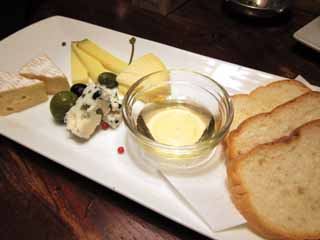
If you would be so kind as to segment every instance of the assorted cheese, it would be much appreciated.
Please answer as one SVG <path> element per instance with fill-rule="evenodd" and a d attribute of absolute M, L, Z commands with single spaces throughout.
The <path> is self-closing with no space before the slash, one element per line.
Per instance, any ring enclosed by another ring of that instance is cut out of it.
<path fill-rule="evenodd" d="M 58 68 L 48 56 L 44 54 L 33 59 L 22 67 L 19 73 L 23 76 L 27 78 L 40 80 L 44 82 L 47 90 L 47 94 L 54 94 L 60 91 L 68 90 L 70 86 L 66 77 L 62 71 Z"/>
<path fill-rule="evenodd" d="M 122 94 L 124 95 L 130 87 L 130 86 L 143 77 L 154 72 L 163 71 L 167 70 L 165 66 L 159 58 L 153 54 L 149 53 L 135 60 L 117 76 L 117 80 L 122 87 L 120 89 Z M 157 74 L 154 78 L 149 81 L 153 84 L 158 84 L 169 80 L 168 74 L 164 73 L 165 74 Z M 155 88 L 153 93 L 150 97 L 152 98 L 156 95 L 160 94 L 161 95 L 167 95 L 170 93 L 170 89 L 161 87 L 163 88 Z"/>
<path fill-rule="evenodd" d="M 159 58 L 152 54 L 147 54 L 132 62 L 130 65 L 101 48 L 95 43 L 88 39 L 71 43 L 71 79 L 72 83 L 78 85 L 76 89 L 81 90 L 80 94 L 68 92 L 75 90 L 71 88 L 65 75 L 54 63 L 48 56 L 44 54 L 33 59 L 20 68 L 19 74 L 12 73 L 0 72 L 0 115 L 5 115 L 25 109 L 47 100 L 47 94 L 57 94 L 55 100 L 61 92 L 73 94 L 79 98 L 65 109 L 65 101 L 64 94 L 60 94 L 60 104 L 56 104 L 54 110 L 58 112 L 63 110 L 63 114 L 60 121 L 64 119 L 67 129 L 73 134 L 84 139 L 89 139 L 94 133 L 98 126 L 103 125 L 107 125 L 114 129 L 118 127 L 123 119 L 121 113 L 122 105 L 118 95 L 118 89 L 124 95 L 129 87 L 139 79 L 145 75 L 157 71 L 165 70 L 166 68 Z M 160 83 L 169 79 L 165 75 L 158 78 L 154 79 L 154 83 Z M 161 89 L 161 95 L 168 93 L 168 89 Z M 101 78 L 101 73 L 109 72 Z M 53 111 L 50 103 L 50 111 Z M 154 92 L 159 95 L 157 90 Z M 79 89 L 79 84 L 82 85 Z"/>
<path fill-rule="evenodd" d="M 79 137 L 84 139 L 88 139 L 95 131 L 102 121 L 107 122 L 112 129 L 118 127 L 121 122 L 122 117 L 121 112 L 121 105 L 116 88 L 109 89 L 102 85 L 97 85 L 93 83 L 89 83 L 77 100 L 75 105 L 66 113 L 65 120 L 66 125 L 68 130 L 75 135 Z"/>
<path fill-rule="evenodd" d="M 4 72 L 0 72 L 0 115 L 6 115 L 23 110 L 36 105 L 47 100 L 47 96 L 45 87 L 42 81 L 28 79 L 18 74 Z"/>
<path fill-rule="evenodd" d="M 72 46 L 71 52 L 72 50 L 78 57 L 82 63 L 83 63 L 87 70 L 90 77 L 93 82 L 97 82 L 98 78 L 99 75 L 104 72 L 108 72 L 108 70 L 96 59 L 78 47 L 76 42 L 73 42 L 71 46 Z"/>
<path fill-rule="evenodd" d="M 127 63 L 126 63 L 122 60 L 111 54 L 102 48 L 92 41 L 88 39 L 84 39 L 84 40 L 78 42 L 77 45 L 78 47 L 102 63 L 106 69 L 108 69 L 113 72 L 117 74 L 121 73 L 128 65 Z"/>
<path fill-rule="evenodd" d="M 85 84 L 89 82 L 89 77 L 88 72 L 86 68 L 81 61 L 77 55 L 74 51 L 71 51 L 71 79 L 73 84 L 80 83 L 85 83 Z"/>

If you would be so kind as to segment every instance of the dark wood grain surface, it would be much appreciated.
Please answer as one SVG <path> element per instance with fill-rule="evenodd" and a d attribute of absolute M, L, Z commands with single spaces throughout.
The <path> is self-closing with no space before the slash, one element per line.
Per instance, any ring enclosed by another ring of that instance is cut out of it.
<path fill-rule="evenodd" d="M 12 5 L 12 11 L 21 17 L 15 17 L 7 13 L 3 15 L 5 28 L 0 29 L 2 37 L 22 27 L 39 20 L 55 15 L 63 15 L 177 47 L 208 56 L 279 75 L 289 78 L 293 78 L 300 74 L 313 84 L 320 85 L 320 54 L 296 42 L 292 37 L 293 33 L 320 14 L 319 1 L 298 1 L 294 5 L 291 14 L 275 19 L 263 20 L 251 19 L 234 14 L 224 7 L 222 1 L 202 0 L 190 0 L 168 15 L 164 16 L 132 6 L 130 1 L 120 0 L 116 1 L 106 0 L 58 0 L 54 1 L 38 0 L 24 0 L 23 9 L 14 12 L 16 5 Z M 71 171 L 66 169 L 0 135 L 0 239 L 35 239 L 86 239 L 90 240 L 97 239 L 206 239 L 206 238 L 163 217 Z"/>

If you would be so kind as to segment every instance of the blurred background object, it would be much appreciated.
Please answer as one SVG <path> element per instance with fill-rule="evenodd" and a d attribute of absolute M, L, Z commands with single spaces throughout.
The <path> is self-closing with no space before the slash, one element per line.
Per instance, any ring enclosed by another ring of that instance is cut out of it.
<path fill-rule="evenodd" d="M 292 0 L 225 0 L 226 4 L 233 10 L 241 14 L 243 14 L 254 17 L 272 17 L 277 16 L 281 14 L 283 14 L 290 10 L 290 9 L 292 5 Z"/>
<path fill-rule="evenodd" d="M 294 34 L 294 38 L 304 44 L 320 52 L 320 16 L 318 17 L 300 29 Z"/>
<path fill-rule="evenodd" d="M 143 8 L 160 13 L 162 15 L 166 15 L 168 14 L 175 9 L 183 4 L 187 0 L 132 0 L 132 3 L 137 6 Z"/>

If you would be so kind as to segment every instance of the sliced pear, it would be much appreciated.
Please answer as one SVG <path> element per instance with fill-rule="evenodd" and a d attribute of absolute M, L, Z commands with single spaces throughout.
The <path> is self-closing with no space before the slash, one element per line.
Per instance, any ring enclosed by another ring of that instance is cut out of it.
<path fill-rule="evenodd" d="M 89 82 L 89 77 L 88 72 L 86 68 L 80 60 L 77 55 L 74 51 L 72 47 L 71 50 L 71 75 L 72 83 L 74 84 L 79 83 L 83 83 L 85 84 Z M 73 42 L 72 45 L 74 44 Z"/>
<path fill-rule="evenodd" d="M 116 57 L 102 48 L 92 41 L 88 39 L 81 40 L 83 41 L 78 42 L 78 47 L 84 51 L 91 56 L 95 58 L 99 61 L 104 65 L 104 67 L 117 74 L 121 72 L 127 67 L 127 63 Z"/>
<path fill-rule="evenodd" d="M 92 81 L 97 83 L 98 77 L 102 72 L 110 72 L 108 69 L 104 68 L 102 64 L 97 60 L 82 50 L 77 46 L 77 43 L 72 43 L 72 48 L 79 58 L 86 68 Z"/>
<path fill-rule="evenodd" d="M 148 84 L 156 85 L 169 80 L 169 77 L 165 66 L 158 57 L 150 53 L 143 56 L 134 61 L 121 73 L 117 77 L 117 82 L 123 87 L 119 88 L 120 93 L 124 95 L 127 91 L 129 87 L 133 85 L 136 81 L 147 75 L 151 73 L 161 71 L 165 71 L 149 78 Z M 154 101 L 162 99 L 170 94 L 170 89 L 167 85 L 165 86 L 156 86 L 155 88 L 148 91 L 148 94 L 146 94 L 140 99 L 144 99 L 146 101 L 151 99 Z"/>

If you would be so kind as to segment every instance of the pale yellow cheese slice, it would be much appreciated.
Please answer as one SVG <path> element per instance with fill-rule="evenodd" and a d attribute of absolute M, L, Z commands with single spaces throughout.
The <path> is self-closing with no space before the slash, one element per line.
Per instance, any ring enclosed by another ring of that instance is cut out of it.
<path fill-rule="evenodd" d="M 88 54 L 77 46 L 77 42 L 73 42 L 72 45 L 72 49 L 77 55 L 83 64 L 86 68 L 88 72 L 90 77 L 93 82 L 97 82 L 98 80 L 99 75 L 104 72 L 111 72 L 105 68 L 100 62 L 93 57 Z"/>
<path fill-rule="evenodd" d="M 117 76 L 117 80 L 120 84 L 128 86 L 130 86 L 143 77 L 151 73 L 159 71 L 163 71 L 167 69 L 165 66 L 159 58 L 153 54 L 149 53 L 135 60 Z M 155 82 L 159 82 L 168 80 L 168 78 L 160 78 L 153 81 Z"/>
<path fill-rule="evenodd" d="M 116 57 L 102 48 L 92 41 L 88 39 L 84 39 L 84 40 L 78 42 L 77 46 L 82 50 L 102 63 L 106 69 L 108 69 L 113 72 L 117 74 L 121 73 L 127 66 L 127 63 L 126 63 L 122 60 Z"/>
<path fill-rule="evenodd" d="M 71 49 L 71 75 L 72 83 L 74 84 L 79 83 L 83 83 L 85 84 L 89 82 L 89 78 L 87 69 L 85 67 L 78 57 L 74 51 L 74 50 Z"/>
<path fill-rule="evenodd" d="M 125 95 L 129 88 L 136 82 L 142 78 L 152 73 L 161 71 L 161 73 L 156 74 L 152 76 L 148 77 L 148 81 L 141 85 L 141 88 L 146 87 L 148 88 L 148 91 L 142 96 L 138 98 L 144 101 L 151 102 L 161 101 L 166 98 L 171 93 L 170 86 L 165 84 L 169 79 L 169 75 L 167 71 L 165 66 L 159 58 L 153 54 L 149 53 L 139 58 L 134 61 L 117 76 L 117 80 L 120 85 L 119 90 L 121 95 Z M 151 89 L 151 86 L 158 86 L 155 87 Z"/>

